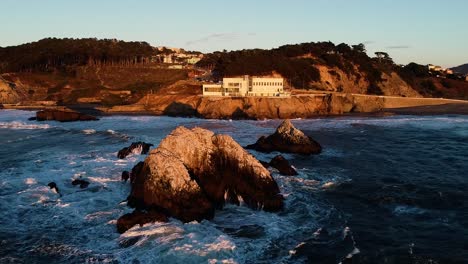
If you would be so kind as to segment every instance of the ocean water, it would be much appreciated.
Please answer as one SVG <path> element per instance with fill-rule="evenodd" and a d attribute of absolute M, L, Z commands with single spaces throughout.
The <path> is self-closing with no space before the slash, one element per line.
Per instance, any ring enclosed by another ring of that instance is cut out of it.
<path fill-rule="evenodd" d="M 214 220 L 184 224 L 173 218 L 169 223 L 157 223 L 134 227 L 122 235 L 117 233 L 115 224 L 118 217 L 132 211 L 124 203 L 131 186 L 120 181 L 121 171 L 130 169 L 146 156 L 134 155 L 124 160 L 116 159 L 117 151 L 135 141 L 144 141 L 156 145 L 177 126 L 202 127 L 230 135 L 242 145 L 253 143 L 259 136 L 271 134 L 279 124 L 279 120 L 251 121 L 238 121 L 142 116 L 104 116 L 100 121 L 69 123 L 26 121 L 34 112 L 1 110 L 0 118 L 0 263 L 468 263 L 468 116 L 399 116 L 379 118 L 360 117 L 321 118 L 306 120 L 293 120 L 294 124 L 322 144 L 324 151 L 319 155 L 306 157 L 289 154 L 284 155 L 300 173 L 294 177 L 285 177 L 271 170 L 285 197 L 285 210 L 278 213 L 268 213 L 230 205 L 217 212 Z M 91 182 L 87 189 L 71 185 L 72 180 L 80 177 Z M 264 154 L 252 151 L 256 158 L 267 161 L 279 153 Z M 46 186 L 51 181 L 57 182 L 62 197 Z"/>

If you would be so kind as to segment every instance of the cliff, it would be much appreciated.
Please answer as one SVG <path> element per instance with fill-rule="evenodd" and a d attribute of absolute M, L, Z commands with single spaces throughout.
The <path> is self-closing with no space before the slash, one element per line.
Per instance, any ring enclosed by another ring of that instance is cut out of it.
<path fill-rule="evenodd" d="M 13 104 L 17 103 L 21 101 L 21 97 L 17 90 L 16 90 L 14 85 L 8 82 L 2 78 L 0 76 L 0 104 Z"/>

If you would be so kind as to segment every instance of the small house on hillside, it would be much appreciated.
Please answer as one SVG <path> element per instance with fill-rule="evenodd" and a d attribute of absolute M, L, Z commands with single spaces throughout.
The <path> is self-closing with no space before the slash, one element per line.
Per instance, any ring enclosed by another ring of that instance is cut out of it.
<path fill-rule="evenodd" d="M 206 96 L 285 96 L 284 87 L 284 82 L 283 78 L 274 78 L 254 77 L 246 76 L 239 78 L 223 78 L 222 84 L 215 85 L 211 84 L 203 85 L 203 95 Z"/>

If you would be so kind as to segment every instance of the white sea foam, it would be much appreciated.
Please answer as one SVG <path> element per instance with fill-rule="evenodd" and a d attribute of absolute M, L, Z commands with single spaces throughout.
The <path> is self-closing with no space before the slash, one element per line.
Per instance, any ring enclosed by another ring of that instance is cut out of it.
<path fill-rule="evenodd" d="M 0 129 L 3 128 L 10 129 L 25 130 L 44 129 L 48 129 L 52 127 L 48 124 L 30 124 L 18 121 L 13 121 L 11 122 L 0 122 Z"/>
<path fill-rule="evenodd" d="M 30 185 L 37 184 L 37 180 L 33 178 L 28 178 L 25 180 L 25 184 Z"/>
<path fill-rule="evenodd" d="M 81 131 L 84 132 L 82 133 L 89 135 L 97 133 L 96 132 L 96 130 L 92 129 L 86 129 Z"/>

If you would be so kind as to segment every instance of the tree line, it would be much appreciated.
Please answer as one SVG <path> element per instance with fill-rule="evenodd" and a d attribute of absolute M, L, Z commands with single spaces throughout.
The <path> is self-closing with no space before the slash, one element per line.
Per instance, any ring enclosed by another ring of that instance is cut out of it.
<path fill-rule="evenodd" d="M 111 39 L 105 39 L 99 40 L 95 38 L 76 39 L 70 38 L 59 39 L 57 38 L 46 38 L 39 41 L 16 46 L 6 47 L 0 48 L 0 72 L 19 72 L 42 71 L 50 71 L 62 68 L 68 66 L 93 65 L 119 65 L 126 66 L 138 64 L 147 63 L 151 61 L 151 56 L 156 53 L 155 49 L 146 42 L 128 42 Z"/>

